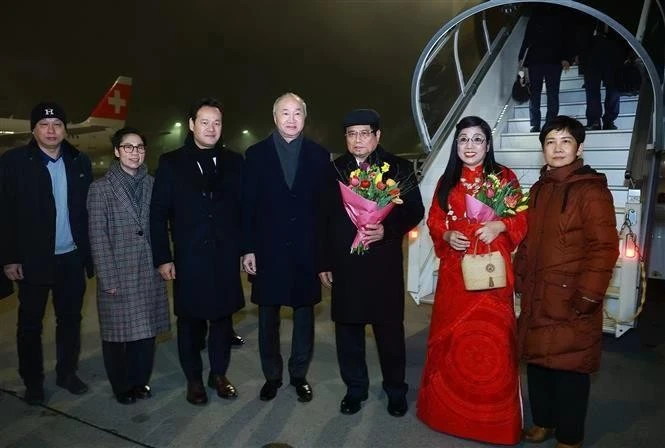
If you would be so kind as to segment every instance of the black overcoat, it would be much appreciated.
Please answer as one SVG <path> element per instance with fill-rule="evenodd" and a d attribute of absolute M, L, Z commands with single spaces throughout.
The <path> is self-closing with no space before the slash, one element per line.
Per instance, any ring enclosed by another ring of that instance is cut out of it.
<path fill-rule="evenodd" d="M 3 155 L 0 165 L 2 184 L 2 196 L 0 202 L 0 265 L 21 263 L 23 268 L 24 281 L 36 284 L 52 284 L 55 280 L 55 256 L 56 208 L 49 171 L 43 162 L 41 150 L 33 138 L 26 146 L 13 149 Z M 93 265 L 90 250 L 86 201 L 89 187 L 92 181 L 91 163 L 87 155 L 81 152 L 65 140 L 61 144 L 61 152 L 64 162 L 67 180 L 67 193 L 70 227 L 72 235 L 89 278 L 93 275 Z"/>
<path fill-rule="evenodd" d="M 317 304 L 321 299 L 321 286 L 318 277 L 316 254 L 317 213 L 330 160 L 329 152 L 318 144 L 306 138 L 302 141 L 295 178 L 291 189 L 286 182 L 272 135 L 247 149 L 245 156 L 243 215 L 243 253 L 255 253 L 256 259 L 257 275 L 252 278 L 252 290 L 251 301 L 259 305 L 283 305 L 295 307 Z"/>
<path fill-rule="evenodd" d="M 194 147 L 193 139 L 189 135 L 183 148 L 161 155 L 155 178 L 150 208 L 150 223 L 154 266 L 174 261 L 177 276 L 174 282 L 174 313 L 180 317 L 211 320 L 230 315 L 245 306 L 240 279 L 240 259 L 241 253 L 239 240 L 241 217 L 242 155 L 217 147 L 215 174 L 208 192 L 204 186 L 201 171 L 191 151 L 200 151 Z M 170 221 L 174 251 L 172 256 L 169 242 L 168 229 Z"/>
<path fill-rule="evenodd" d="M 404 235 L 421 221 L 424 215 L 424 207 L 414 172 L 410 162 L 387 152 L 380 146 L 366 159 L 368 163 L 381 165 L 386 161 L 391 167 L 383 179 L 391 178 L 398 182 L 402 192 L 403 204 L 396 205 L 383 222 L 385 238 L 372 244 L 364 255 L 350 254 L 350 248 L 355 237 L 357 230 L 345 211 L 337 181 L 348 184 L 348 174 L 358 167 L 355 157 L 347 153 L 333 162 L 329 173 L 326 206 L 321 213 L 319 245 L 319 272 L 331 271 L 333 276 L 331 317 L 334 321 L 344 323 L 383 323 L 404 321 L 404 281 L 402 243 Z"/>

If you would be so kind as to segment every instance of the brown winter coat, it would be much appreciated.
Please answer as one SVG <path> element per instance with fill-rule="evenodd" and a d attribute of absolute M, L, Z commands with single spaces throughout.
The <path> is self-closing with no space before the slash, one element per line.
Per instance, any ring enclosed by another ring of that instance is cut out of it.
<path fill-rule="evenodd" d="M 518 320 L 519 351 L 524 361 L 549 368 L 587 373 L 597 370 L 600 364 L 603 308 L 602 304 L 618 255 L 618 239 L 613 201 L 605 176 L 586 166 L 580 158 L 570 165 L 549 171 L 542 169 L 540 180 L 531 188 L 528 221 L 528 233 L 515 258 L 516 291 L 521 293 L 521 314 Z"/>

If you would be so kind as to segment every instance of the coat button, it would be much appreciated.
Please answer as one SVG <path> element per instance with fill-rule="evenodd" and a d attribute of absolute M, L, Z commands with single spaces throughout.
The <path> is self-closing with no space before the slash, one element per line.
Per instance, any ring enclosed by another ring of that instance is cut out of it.
<path fill-rule="evenodd" d="M 213 216 L 210 212 L 210 214 L 208 214 L 208 218 L 211 219 L 213 218 Z"/>
<path fill-rule="evenodd" d="M 291 217 L 290 220 L 291 222 L 295 222 L 296 221 L 296 217 Z"/>
<path fill-rule="evenodd" d="M 144 234 L 145 233 L 141 230 L 140 229 L 137 233 L 138 236 L 143 236 Z"/>

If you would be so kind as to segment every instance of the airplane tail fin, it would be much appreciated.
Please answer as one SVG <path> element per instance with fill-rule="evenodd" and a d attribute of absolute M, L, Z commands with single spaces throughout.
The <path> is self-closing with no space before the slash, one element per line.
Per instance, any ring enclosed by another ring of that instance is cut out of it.
<path fill-rule="evenodd" d="M 117 125 L 121 121 L 123 125 L 127 117 L 129 102 L 131 97 L 132 77 L 119 76 L 111 87 L 106 93 L 95 107 L 87 121 L 92 124 L 96 122 L 102 124 L 108 124 L 110 120 L 112 123 Z"/>

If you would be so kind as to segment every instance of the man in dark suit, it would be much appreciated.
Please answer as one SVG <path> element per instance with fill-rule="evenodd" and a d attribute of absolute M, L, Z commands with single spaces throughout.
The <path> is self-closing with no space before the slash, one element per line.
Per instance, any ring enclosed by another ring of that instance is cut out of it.
<path fill-rule="evenodd" d="M 195 405 L 207 404 L 208 398 L 203 384 L 201 355 L 202 335 L 208 333 L 207 347 L 210 364 L 207 386 L 215 389 L 221 398 L 232 399 L 237 397 L 237 391 L 225 376 L 229 365 L 232 339 L 232 314 L 245 306 L 240 279 L 240 261 L 241 251 L 237 236 L 240 232 L 241 211 L 242 156 L 221 148 L 222 112 L 221 104 L 213 98 L 205 98 L 194 104 L 189 115 L 189 131 L 183 147 L 160 157 L 154 184 L 150 210 L 150 221 L 154 263 L 165 280 L 174 280 L 174 312 L 177 316 L 179 360 L 187 380 L 186 400 Z M 170 221 L 175 258 L 170 251 L 168 227 Z"/>
<path fill-rule="evenodd" d="M 408 408 L 406 397 L 408 386 L 405 381 L 404 290 L 402 243 L 404 235 L 421 221 L 424 215 L 424 209 L 416 178 L 411 165 L 408 161 L 389 153 L 379 145 L 381 135 L 379 114 L 370 109 L 358 109 L 347 114 L 343 122 L 348 153 L 336 159 L 328 177 L 327 213 L 321 213 L 320 230 L 319 277 L 324 285 L 332 288 L 332 316 L 335 326 L 337 353 L 341 376 L 347 387 L 347 392 L 341 403 L 340 410 L 343 414 L 354 414 L 360 410 L 362 401 L 368 398 L 369 379 L 365 358 L 365 326 L 371 323 L 376 342 L 383 378 L 383 387 L 388 397 L 387 411 L 394 416 L 403 416 Z M 364 241 L 371 244 L 365 255 L 351 254 L 350 249 L 358 230 L 346 212 L 337 181 L 349 185 L 349 174 L 363 164 L 383 166 L 386 162 L 389 168 L 383 175 L 383 179 L 392 179 L 398 183 L 403 203 L 396 205 L 382 223 L 366 225 L 361 231 Z"/>
<path fill-rule="evenodd" d="M 80 349 L 80 331 L 81 311 L 86 284 L 84 269 L 92 277 L 93 271 L 88 234 L 88 217 L 86 207 L 86 199 L 92 176 L 90 160 L 66 140 L 66 118 L 64 110 L 57 103 L 40 103 L 31 111 L 31 125 L 33 137 L 27 145 L 9 151 L 3 155 L 0 165 L 2 182 L 1 195 L 0 263 L 8 279 L 19 282 L 17 345 L 20 375 L 26 386 L 25 400 L 32 405 L 42 404 L 45 399 L 43 384 L 42 323 L 49 293 L 52 292 L 56 321 L 56 344 L 57 348 L 56 385 L 78 395 L 85 393 L 89 388 L 76 374 Z"/>
<path fill-rule="evenodd" d="M 314 326 L 313 306 L 321 300 L 321 288 L 317 277 L 316 262 L 316 214 L 330 157 L 327 150 L 302 135 L 307 111 L 305 102 L 292 92 L 278 97 L 273 106 L 273 116 L 276 128 L 270 136 L 246 150 L 243 197 L 243 267 L 252 278 L 252 301 L 259 306 L 259 344 L 262 368 L 266 381 L 260 392 L 260 399 L 264 401 L 272 400 L 281 386 L 283 362 L 280 352 L 279 324 L 281 306 L 293 307 L 292 351 L 288 364 L 290 384 L 295 386 L 299 401 L 306 402 L 312 400 L 312 388 L 305 378 L 313 352 Z"/>

